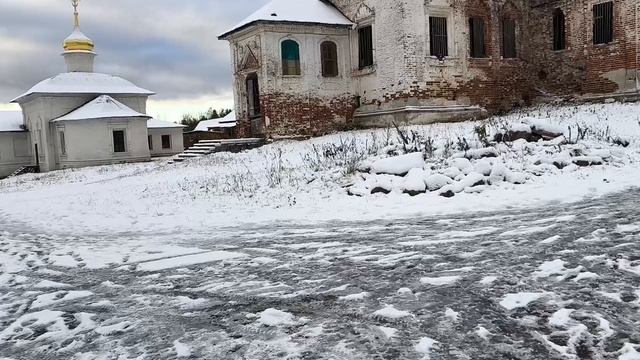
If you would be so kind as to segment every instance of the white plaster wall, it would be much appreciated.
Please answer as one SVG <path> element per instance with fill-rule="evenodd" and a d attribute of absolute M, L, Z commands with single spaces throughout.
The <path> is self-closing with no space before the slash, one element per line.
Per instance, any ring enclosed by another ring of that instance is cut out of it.
<path fill-rule="evenodd" d="M 35 145 L 38 144 L 38 152 L 40 156 L 41 171 L 45 172 L 58 169 L 60 163 L 57 143 L 58 143 L 58 135 L 54 133 L 55 126 L 50 125 L 50 121 L 64 115 L 93 100 L 100 95 L 90 94 L 80 94 L 76 95 L 56 96 L 50 95 L 42 96 L 36 96 L 27 102 L 20 104 L 25 118 L 25 123 L 32 134 L 31 139 L 31 148 L 35 150 Z M 146 102 L 148 97 L 145 95 L 110 95 L 132 109 L 141 113 L 146 113 Z M 145 135 L 143 143 L 148 149 L 146 135 Z M 91 165 L 91 158 L 87 156 L 86 163 Z M 97 137 L 93 135 L 87 139 L 94 139 Z M 68 139 L 67 142 L 68 146 L 72 145 Z"/>
<path fill-rule="evenodd" d="M 335 0 L 336 5 L 353 21 L 359 26 L 372 24 L 374 31 L 374 50 L 375 65 L 370 69 L 358 70 L 358 40 L 357 29 L 351 32 L 351 47 L 354 79 L 357 92 L 363 103 L 375 103 L 369 108 L 378 108 L 377 103 L 381 102 L 379 109 L 410 105 L 450 105 L 454 103 L 469 105 L 469 99 L 458 99 L 454 102 L 436 98 L 426 99 L 402 99 L 386 103 L 385 95 L 409 91 L 411 87 L 425 89 L 441 83 L 447 86 L 455 87 L 475 78 L 486 79 L 486 72 L 469 66 L 468 49 L 469 40 L 468 19 L 464 13 L 462 3 L 451 0 L 431 0 L 427 1 L 405 0 Z M 447 17 L 448 27 L 449 55 L 443 62 L 430 55 L 429 16 Z M 487 42 L 491 41 L 496 46 L 498 39 L 487 38 Z"/>
<path fill-rule="evenodd" d="M 94 59 L 96 55 L 94 53 L 81 51 L 70 51 L 63 54 L 67 69 L 68 72 L 93 72 L 94 66 Z"/>
<path fill-rule="evenodd" d="M 350 57 L 349 35 L 347 31 L 337 31 L 333 29 L 324 29 L 320 27 L 270 27 L 262 34 L 265 47 L 262 53 L 265 66 L 264 71 L 266 78 L 264 84 L 266 92 L 277 91 L 299 95 L 307 94 L 320 97 L 330 97 L 351 92 L 350 73 L 351 64 Z M 294 40 L 300 45 L 301 76 L 286 76 L 282 75 L 281 43 L 286 40 Z M 322 72 L 320 44 L 325 41 L 332 41 L 337 44 L 339 73 L 338 77 L 323 77 Z"/>
<path fill-rule="evenodd" d="M 153 149 L 150 150 L 152 156 L 168 156 L 178 154 L 184 152 L 184 143 L 183 132 L 182 128 L 153 128 L 148 130 L 148 135 L 152 137 L 152 141 Z M 162 135 L 171 135 L 171 149 L 162 149 Z"/>
<path fill-rule="evenodd" d="M 451 0 L 416 1 L 412 0 L 337 0 L 336 5 L 359 26 L 372 25 L 374 32 L 374 67 L 358 70 L 358 29 L 351 30 L 314 26 L 261 25 L 243 32 L 231 39 L 233 63 L 236 74 L 235 91 L 236 109 L 240 115 L 246 108 L 245 73 L 238 71 L 244 58 L 242 49 L 252 43 L 257 45 L 260 51 L 256 51 L 262 66 L 258 71 L 262 94 L 276 91 L 301 95 L 328 97 L 349 93 L 360 96 L 362 103 L 375 104 L 368 107 L 384 109 L 405 105 L 450 105 L 456 103 L 468 104 L 468 100 L 448 101 L 444 99 L 404 99 L 386 103 L 385 95 L 406 92 L 413 87 L 427 88 L 435 83 L 448 83 L 452 88 L 476 77 L 485 78 L 484 72 L 469 67 L 468 54 L 468 20 L 460 6 L 454 7 Z M 428 20 L 430 16 L 448 17 L 449 56 L 443 62 L 430 55 Z M 289 38 L 300 43 L 302 75 L 298 77 L 286 77 L 281 75 L 280 42 Z M 338 43 L 340 63 L 340 79 L 324 79 L 319 75 L 321 70 L 319 43 L 328 38 Z"/>
<path fill-rule="evenodd" d="M 150 159 L 150 153 L 148 147 L 146 119 L 130 118 L 128 119 L 113 119 L 68 121 L 51 124 L 52 132 L 56 134 L 54 144 L 58 158 L 58 168 L 69 168 L 128 162 L 146 161 Z M 114 153 L 112 130 L 126 130 L 126 153 Z M 66 155 L 62 155 L 59 133 L 64 130 L 66 146 Z"/>
<path fill-rule="evenodd" d="M 30 137 L 28 132 L 0 132 L 0 178 L 6 177 L 21 167 L 31 165 L 33 160 L 30 148 Z"/>
<path fill-rule="evenodd" d="M 267 94 L 276 92 L 305 97 L 324 98 L 329 99 L 347 94 L 353 94 L 354 86 L 351 76 L 351 38 L 349 29 L 331 27 L 263 24 L 230 39 L 231 47 L 232 64 L 235 76 L 234 81 L 234 96 L 237 114 L 243 114 L 247 112 L 246 76 L 254 71 L 258 76 L 261 94 Z M 300 45 L 301 76 L 284 76 L 282 72 L 281 49 L 281 42 L 288 39 L 295 40 Z M 328 40 L 337 44 L 339 73 L 337 77 L 323 77 L 321 63 L 320 44 Z M 246 60 L 247 48 L 251 48 L 259 63 L 259 68 L 242 68 Z"/>
<path fill-rule="evenodd" d="M 428 2 L 409 0 L 393 1 L 375 0 L 365 1 L 343 1 L 342 8 L 359 26 L 371 24 L 374 30 L 375 66 L 361 71 L 356 69 L 358 56 L 357 31 L 352 32 L 352 53 L 354 68 L 354 78 L 357 82 L 357 90 L 363 103 L 382 102 L 380 109 L 402 105 L 441 105 L 450 103 L 442 99 L 404 99 L 386 104 L 384 95 L 408 91 L 412 87 L 426 88 L 435 82 L 456 85 L 477 76 L 483 76 L 482 72 L 473 71 L 468 68 L 468 21 L 461 9 L 455 9 L 448 0 L 433 0 Z M 449 56 L 442 62 L 430 54 L 429 16 L 447 17 L 449 48 Z"/>

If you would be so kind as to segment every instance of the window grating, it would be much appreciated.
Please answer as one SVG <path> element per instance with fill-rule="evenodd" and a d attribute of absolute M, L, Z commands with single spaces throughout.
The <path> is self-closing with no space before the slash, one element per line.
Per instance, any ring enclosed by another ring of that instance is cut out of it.
<path fill-rule="evenodd" d="M 443 59 L 449 55 L 448 50 L 447 17 L 430 17 L 429 20 L 430 42 L 430 51 L 431 55 Z"/>
<path fill-rule="evenodd" d="M 363 69 L 370 66 L 373 66 L 374 62 L 373 49 L 373 37 L 372 26 L 366 26 L 359 29 L 358 28 L 359 47 L 359 68 Z"/>
<path fill-rule="evenodd" d="M 566 39 L 565 16 L 562 10 L 556 9 L 553 15 L 553 50 L 556 51 L 564 50 L 566 47 Z"/>
<path fill-rule="evenodd" d="M 469 19 L 470 33 L 470 54 L 472 58 L 486 58 L 485 37 L 485 30 L 484 19 L 479 17 L 473 17 Z"/>
<path fill-rule="evenodd" d="M 334 42 L 330 41 L 326 41 L 321 44 L 321 52 L 322 74 L 323 77 L 334 77 L 338 76 L 338 67 L 337 50 L 337 46 Z"/>
<path fill-rule="evenodd" d="M 613 23 L 614 19 L 613 10 L 613 2 L 606 2 L 608 3 L 597 4 L 593 6 L 593 38 L 594 44 L 605 44 L 613 41 Z"/>
<path fill-rule="evenodd" d="M 508 18 L 504 18 L 502 22 L 502 54 L 503 58 L 517 58 L 516 39 L 516 24 L 515 20 Z"/>

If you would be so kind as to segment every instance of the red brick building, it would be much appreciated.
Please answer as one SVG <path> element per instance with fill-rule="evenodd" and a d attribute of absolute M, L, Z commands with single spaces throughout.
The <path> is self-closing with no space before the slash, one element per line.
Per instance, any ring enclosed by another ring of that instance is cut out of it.
<path fill-rule="evenodd" d="M 356 127 L 383 126 L 391 122 L 417 124 L 477 117 L 528 104 L 536 100 L 563 97 L 587 98 L 610 97 L 638 97 L 640 93 L 640 0 L 428 0 L 274 0 L 219 37 L 230 42 L 234 71 L 234 91 L 240 136 L 318 135 L 333 131 Z"/>

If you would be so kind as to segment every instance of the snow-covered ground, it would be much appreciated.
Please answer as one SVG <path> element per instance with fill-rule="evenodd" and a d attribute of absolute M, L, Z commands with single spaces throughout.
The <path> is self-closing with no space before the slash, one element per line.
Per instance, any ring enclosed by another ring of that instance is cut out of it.
<path fill-rule="evenodd" d="M 302 142 L 282 142 L 239 154 L 218 154 L 181 164 L 153 163 L 110 166 L 26 176 L 0 181 L 0 359 L 335 359 L 597 359 L 640 360 L 640 188 L 640 104 L 610 104 L 558 108 L 546 107 L 485 122 L 403 128 L 404 145 L 396 129 L 345 133 Z M 568 133 L 569 143 L 557 139 L 532 143 L 482 144 L 474 133 L 481 123 L 490 134 L 506 129 L 526 132 L 537 126 Z M 586 131 L 582 140 L 576 141 L 578 123 Z M 613 143 L 627 140 L 627 148 Z"/>
<path fill-rule="evenodd" d="M 277 222 L 312 223 L 342 220 L 369 220 L 439 215 L 467 211 L 490 211 L 507 208 L 535 206 L 551 202 L 575 201 L 616 191 L 637 185 L 640 172 L 640 104 L 607 104 L 563 107 L 544 107 L 483 122 L 473 122 L 415 127 L 403 131 L 410 139 L 410 146 L 404 146 L 397 131 L 393 129 L 344 133 L 301 142 L 281 142 L 239 154 L 221 153 L 180 164 L 168 164 L 163 160 L 142 164 L 109 166 L 32 175 L 0 181 L 0 218 L 47 232 L 75 234 L 81 233 L 180 232 L 209 229 L 222 226 L 237 226 Z M 542 121 L 565 130 L 567 137 L 577 138 L 578 126 L 587 130 L 583 140 L 567 145 L 555 145 L 554 141 L 535 143 L 517 142 L 493 145 L 497 158 L 472 159 L 466 162 L 452 157 L 478 155 L 480 151 L 474 149 L 487 147 L 479 142 L 475 130 L 478 125 L 486 125 L 487 132 L 522 127 L 522 121 L 532 123 Z M 375 160 L 417 151 L 423 152 L 427 161 L 419 160 L 418 168 L 406 177 L 355 172 L 351 175 L 352 170 L 376 164 Z M 462 192 L 451 198 L 444 198 L 436 191 L 412 197 L 402 192 L 425 182 L 428 186 L 443 180 L 442 173 L 458 181 L 446 188 Z M 491 175 L 480 178 L 491 186 L 470 187 L 478 175 L 490 175 L 495 168 L 505 181 L 491 181 Z M 604 159 L 604 165 L 579 168 L 572 160 Z M 631 145 L 625 148 L 612 144 L 607 138 L 629 140 Z M 379 185 L 390 189 L 392 194 L 368 194 Z M 347 196 L 347 187 L 353 190 L 364 197 Z M 460 151 L 466 143 L 472 148 L 466 153 Z M 559 169 L 552 164 L 558 160 L 565 168 Z"/>
<path fill-rule="evenodd" d="M 640 360 L 640 206 L 640 189 L 571 204 L 559 204 L 540 208 L 368 222 L 340 222 L 308 226 L 273 224 L 242 229 L 223 229 L 181 234 L 133 234 L 68 236 L 40 234 L 0 222 L 0 298 L 0 359 L 210 359 L 325 359 L 329 360 L 380 359 L 595 359 Z"/>

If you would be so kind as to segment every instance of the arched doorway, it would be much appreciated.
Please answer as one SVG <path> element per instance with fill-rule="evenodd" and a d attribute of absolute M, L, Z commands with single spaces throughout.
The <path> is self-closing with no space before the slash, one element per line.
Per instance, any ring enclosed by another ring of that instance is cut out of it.
<path fill-rule="evenodd" d="M 246 81 L 247 106 L 249 118 L 251 122 L 251 131 L 252 135 L 260 135 L 264 133 L 264 128 L 262 118 L 260 99 L 260 89 L 257 73 L 252 73 L 247 76 Z"/>

